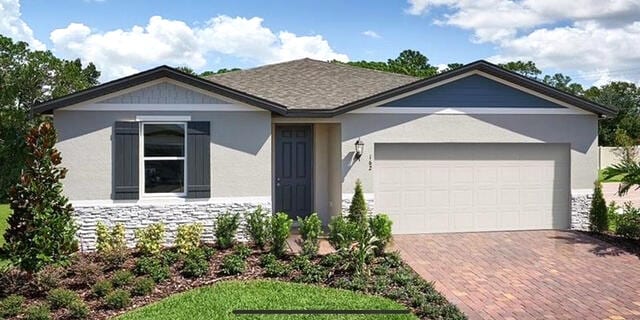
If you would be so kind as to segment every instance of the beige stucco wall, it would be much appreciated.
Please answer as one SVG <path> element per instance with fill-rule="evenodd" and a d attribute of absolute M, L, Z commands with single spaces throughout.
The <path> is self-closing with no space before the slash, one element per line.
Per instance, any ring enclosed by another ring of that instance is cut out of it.
<path fill-rule="evenodd" d="M 624 154 L 624 149 L 619 147 L 599 147 L 599 168 L 603 169 L 612 165 L 620 163 L 622 159 L 622 155 Z M 636 158 L 635 156 L 636 161 L 640 160 L 640 146 L 635 146 L 636 154 Z"/>
<path fill-rule="evenodd" d="M 366 114 L 350 113 L 339 117 L 341 122 L 343 190 L 352 190 L 357 178 L 361 179 L 366 193 L 373 193 L 373 171 L 375 173 L 374 144 L 383 142 L 430 143 L 540 143 L 548 142 L 571 144 L 571 189 L 590 189 L 597 176 L 598 163 L 597 130 L 597 115 L 507 115 L 485 114 L 481 115 L 395 114 Z M 353 163 L 354 143 L 359 137 L 365 144 L 364 153 L 360 161 Z M 369 158 L 373 159 L 373 170 L 369 170 Z"/>
<path fill-rule="evenodd" d="M 54 112 L 54 122 L 57 129 L 59 141 L 57 145 L 63 156 L 63 166 L 70 170 L 64 182 L 65 193 L 72 200 L 110 200 L 112 191 L 112 129 L 115 121 L 133 121 L 140 115 L 191 116 L 191 121 L 209 121 L 211 125 L 211 177 L 212 197 L 263 197 L 271 195 L 271 116 L 269 112 L 259 111 L 234 112 L 228 111 L 201 112 L 197 111 L 185 112 L 117 111 L 58 111 Z"/>
<path fill-rule="evenodd" d="M 314 126 L 314 208 L 324 222 L 327 224 L 331 216 L 340 213 L 341 201 L 341 180 L 339 179 L 341 170 L 339 165 L 340 161 L 340 128 L 339 124 L 324 123 L 316 123 Z"/>

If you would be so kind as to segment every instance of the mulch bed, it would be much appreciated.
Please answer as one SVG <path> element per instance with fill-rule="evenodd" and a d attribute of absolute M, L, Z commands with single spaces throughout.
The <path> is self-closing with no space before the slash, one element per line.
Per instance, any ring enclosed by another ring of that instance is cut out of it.
<path fill-rule="evenodd" d="M 170 278 L 157 284 L 152 293 L 143 297 L 132 297 L 132 303 L 128 308 L 117 310 L 109 310 L 104 305 L 103 299 L 94 297 L 91 291 L 91 286 L 79 284 L 84 281 L 70 271 L 65 275 L 59 287 L 63 287 L 71 289 L 77 292 L 91 310 L 88 319 L 98 320 L 111 318 L 129 311 L 155 302 L 174 294 L 228 280 L 241 280 L 266 279 L 265 270 L 260 265 L 260 257 L 266 253 L 255 250 L 246 260 L 246 270 L 241 275 L 229 276 L 222 275 L 220 265 L 225 255 L 233 254 L 232 250 L 216 251 L 209 262 L 209 273 L 205 276 L 193 279 L 186 278 L 180 274 L 181 261 L 172 265 Z M 432 288 L 431 284 L 421 279 L 407 265 L 403 264 L 389 269 L 387 274 L 372 275 L 368 277 L 369 287 L 357 288 L 343 285 L 352 282 L 355 276 L 351 272 L 331 270 L 328 277 L 322 282 L 313 284 L 328 287 L 340 287 L 369 294 L 384 296 L 396 301 L 405 306 L 422 319 L 431 319 L 425 313 L 425 309 L 434 314 L 453 314 L 456 319 L 464 318 L 457 308 L 450 303 Z M 3 284 L 6 293 L 20 294 L 28 298 L 22 310 L 28 306 L 46 301 L 46 292 L 37 290 L 25 274 L 14 270 L 13 284 Z M 416 293 L 410 294 L 406 292 L 407 282 L 396 282 L 389 280 L 396 271 L 403 271 L 412 275 L 412 280 L 426 288 L 423 294 L 427 299 L 416 297 Z M 78 254 L 71 266 L 64 270 L 68 270 L 93 264 L 105 268 L 100 257 L 95 254 Z M 132 252 L 120 270 L 125 269 L 132 270 L 137 258 Z M 284 281 L 295 281 L 300 272 L 295 270 L 285 277 L 269 278 Z M 68 312 L 63 309 L 56 311 L 52 311 L 53 319 L 68 319 Z M 374 281 L 388 280 L 389 284 L 382 290 L 371 289 Z M 115 270 L 105 271 L 97 279 L 110 279 Z M 369 266 L 370 270 L 380 265 L 383 258 L 375 258 Z M 321 255 L 310 261 L 316 266 L 320 265 Z M 290 255 L 283 259 L 290 262 L 296 255 Z"/>
<path fill-rule="evenodd" d="M 638 256 L 640 259 L 640 240 L 636 240 L 624 238 L 610 232 L 601 233 L 593 232 L 583 232 L 593 237 L 613 245 L 629 253 Z"/>

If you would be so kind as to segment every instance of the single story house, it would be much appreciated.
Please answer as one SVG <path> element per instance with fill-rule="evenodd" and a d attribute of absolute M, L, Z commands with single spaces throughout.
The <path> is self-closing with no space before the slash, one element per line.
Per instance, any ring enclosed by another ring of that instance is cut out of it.
<path fill-rule="evenodd" d="M 123 222 L 131 239 L 133 229 L 158 221 L 166 222 L 170 238 L 180 223 L 201 222 L 210 229 L 217 214 L 224 211 L 243 212 L 260 206 L 272 212 L 286 212 L 293 218 L 318 212 L 324 222 L 347 209 L 357 179 L 361 180 L 367 200 L 373 211 L 387 213 L 394 222 L 393 230 L 396 234 L 543 229 L 583 229 L 588 223 L 589 198 L 598 170 L 598 119 L 613 115 L 614 110 L 566 93 L 481 60 L 426 79 L 307 59 L 303 59 L 200 78 L 163 66 L 106 83 L 35 106 L 33 112 L 53 114 L 64 165 L 69 171 L 63 189 L 76 209 L 82 245 L 88 249 L 94 245 L 96 221 Z"/>

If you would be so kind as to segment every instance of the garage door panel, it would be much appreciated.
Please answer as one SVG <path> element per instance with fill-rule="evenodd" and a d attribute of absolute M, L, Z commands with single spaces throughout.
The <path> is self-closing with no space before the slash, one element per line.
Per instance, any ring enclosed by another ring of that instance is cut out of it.
<path fill-rule="evenodd" d="M 389 213 L 394 221 L 394 233 L 403 233 L 513 230 L 567 228 L 569 223 L 569 146 L 565 144 L 375 144 L 374 187 L 377 211 Z"/>

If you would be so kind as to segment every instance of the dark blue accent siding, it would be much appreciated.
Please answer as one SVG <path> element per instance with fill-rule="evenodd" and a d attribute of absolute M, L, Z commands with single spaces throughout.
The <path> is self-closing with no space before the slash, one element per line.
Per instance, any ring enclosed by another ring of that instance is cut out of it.
<path fill-rule="evenodd" d="M 479 75 L 473 75 L 421 92 L 411 96 L 387 103 L 383 107 L 424 107 L 471 108 L 475 107 L 504 108 L 564 108 L 564 107 L 549 101 L 521 91 Z"/>

